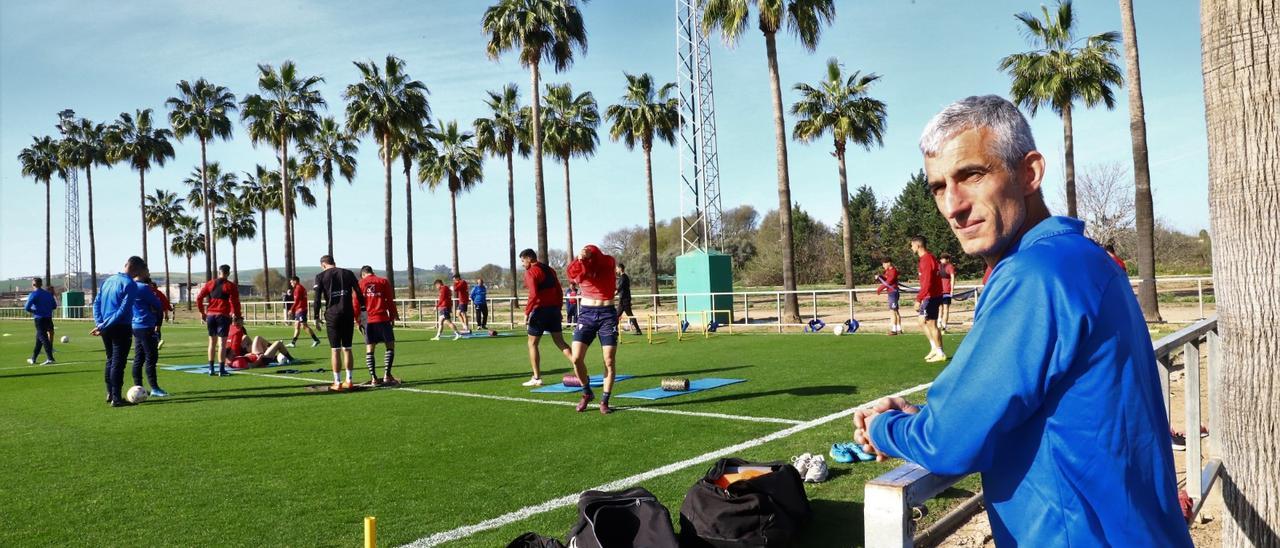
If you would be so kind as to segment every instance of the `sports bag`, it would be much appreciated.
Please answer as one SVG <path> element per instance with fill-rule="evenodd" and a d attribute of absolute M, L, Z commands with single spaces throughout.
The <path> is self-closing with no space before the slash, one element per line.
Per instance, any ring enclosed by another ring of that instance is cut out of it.
<path fill-rule="evenodd" d="M 724 547 L 755 546 L 768 547 L 787 546 L 811 518 L 812 511 L 799 474 L 793 466 L 784 462 L 752 463 L 736 458 L 720 459 L 688 492 L 680 510 L 680 539 L 682 547 Z M 716 483 L 728 469 L 744 466 L 768 467 L 771 472 L 756 477 L 734 481 L 724 488 Z"/>
<path fill-rule="evenodd" d="M 588 491 L 581 495 L 578 502 L 579 522 L 567 533 L 568 548 L 677 548 L 678 544 L 669 512 L 652 493 L 641 487 L 614 492 Z"/>
<path fill-rule="evenodd" d="M 533 532 L 526 532 L 509 543 L 506 548 L 564 548 L 564 545 L 557 539 L 543 536 Z"/>

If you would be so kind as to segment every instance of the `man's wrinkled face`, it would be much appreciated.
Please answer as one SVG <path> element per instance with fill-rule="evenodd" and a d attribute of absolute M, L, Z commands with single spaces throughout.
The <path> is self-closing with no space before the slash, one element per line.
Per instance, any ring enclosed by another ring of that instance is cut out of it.
<path fill-rule="evenodd" d="M 936 155 L 925 157 L 925 169 L 930 191 L 940 212 L 946 220 L 966 253 L 997 260 L 1018 233 L 1027 214 L 1027 197 L 1039 189 L 1039 171 L 1044 165 L 1038 152 L 1028 153 L 1017 173 L 1011 173 L 996 150 L 991 129 L 983 127 L 963 131 L 947 141 Z"/>

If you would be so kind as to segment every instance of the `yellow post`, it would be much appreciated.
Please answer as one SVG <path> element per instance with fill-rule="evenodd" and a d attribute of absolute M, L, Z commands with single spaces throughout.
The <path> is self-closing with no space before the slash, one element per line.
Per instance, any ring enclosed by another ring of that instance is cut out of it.
<path fill-rule="evenodd" d="M 366 516 L 364 519 L 364 548 L 376 548 L 376 517 L 370 516 Z"/>
<path fill-rule="evenodd" d="M 654 328 L 655 317 L 652 313 L 647 316 L 646 328 L 647 332 L 647 340 L 648 344 L 653 344 Z"/>

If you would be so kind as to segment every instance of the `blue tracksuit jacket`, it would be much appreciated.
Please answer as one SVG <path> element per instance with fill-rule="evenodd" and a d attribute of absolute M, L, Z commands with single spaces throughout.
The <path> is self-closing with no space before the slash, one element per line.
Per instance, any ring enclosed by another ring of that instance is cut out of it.
<path fill-rule="evenodd" d="M 32 291 L 28 296 L 24 309 L 37 319 L 52 318 L 53 313 L 57 306 L 54 296 L 48 291 L 42 288 L 39 288 Z"/>
<path fill-rule="evenodd" d="M 126 326 L 132 325 L 133 307 L 137 292 L 137 284 L 124 273 L 118 273 L 103 281 L 98 293 L 93 302 L 94 318 L 97 328 L 101 330 L 107 327 L 122 324 Z"/>
<path fill-rule="evenodd" d="M 470 293 L 471 301 L 476 304 L 487 304 L 487 287 L 483 285 L 476 285 L 471 288 Z"/>
<path fill-rule="evenodd" d="M 973 328 L 928 392 L 928 404 L 915 416 L 894 411 L 875 418 L 869 430 L 874 444 L 887 454 L 904 458 L 942 475 L 980 472 L 995 542 L 1001 546 L 1138 546 L 1191 547 L 1190 537 L 1179 510 L 1168 421 L 1163 405 L 1152 344 L 1141 312 L 1125 275 L 1101 248 L 1084 237 L 1080 220 L 1051 216 L 1028 231 L 995 266 L 977 306 Z"/>
<path fill-rule="evenodd" d="M 149 285 L 141 282 L 135 282 L 136 288 L 136 295 L 133 306 L 132 319 L 132 329 L 144 329 L 153 328 L 158 324 L 163 306 L 152 291 Z"/>

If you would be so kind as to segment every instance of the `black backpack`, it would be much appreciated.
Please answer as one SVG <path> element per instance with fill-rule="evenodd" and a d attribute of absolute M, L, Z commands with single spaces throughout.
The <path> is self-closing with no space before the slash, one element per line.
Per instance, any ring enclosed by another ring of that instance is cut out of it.
<path fill-rule="evenodd" d="M 564 548 L 564 546 L 558 539 L 545 537 L 533 532 L 526 532 L 509 543 L 506 548 Z"/>
<path fill-rule="evenodd" d="M 799 474 L 793 466 L 784 462 L 751 463 L 735 458 L 726 458 L 718 461 L 688 492 L 681 507 L 680 518 L 681 525 L 680 538 L 682 547 L 727 547 L 750 546 L 775 547 L 789 545 L 811 518 L 812 512 Z M 726 490 L 715 484 L 727 468 L 740 466 L 759 466 L 771 468 L 772 472 L 761 476 L 731 483 Z"/>
<path fill-rule="evenodd" d="M 640 487 L 615 492 L 587 491 L 581 495 L 578 503 L 579 521 L 569 532 L 567 538 L 569 548 L 677 548 L 678 544 L 669 512 L 652 493 Z"/>

